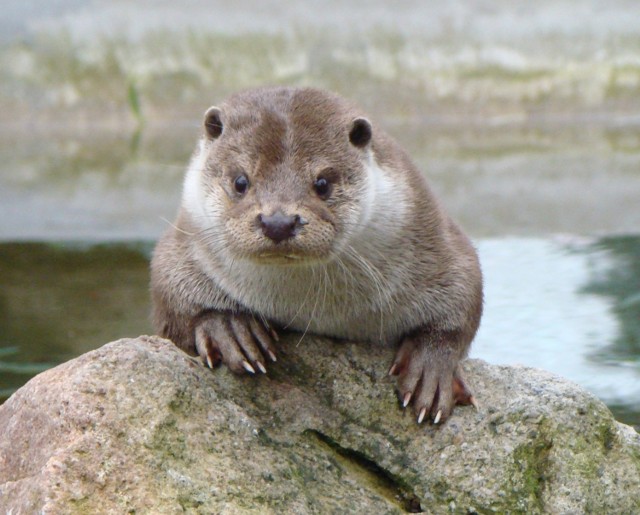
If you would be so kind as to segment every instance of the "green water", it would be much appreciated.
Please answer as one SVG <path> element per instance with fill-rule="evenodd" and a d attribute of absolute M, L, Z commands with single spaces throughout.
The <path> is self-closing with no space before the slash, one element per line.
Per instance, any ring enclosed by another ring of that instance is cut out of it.
<path fill-rule="evenodd" d="M 0 386 L 3 396 L 37 373 L 121 337 L 149 333 L 148 258 L 149 245 L 101 245 L 0 243 Z"/>
<path fill-rule="evenodd" d="M 481 258 L 485 264 L 487 301 L 485 317 L 471 355 L 497 363 L 521 363 L 545 368 L 582 384 L 606 401 L 619 419 L 637 426 L 640 420 L 640 236 L 606 238 L 591 242 L 553 242 L 537 239 L 491 239 L 478 242 Z M 88 245 L 68 244 L 0 243 L 0 395 L 3 400 L 35 374 L 115 339 L 149 333 L 148 261 L 152 243 L 140 243 Z M 508 261 L 514 268 L 506 274 L 503 267 Z M 512 282 L 514 275 L 519 277 L 518 283 Z"/>

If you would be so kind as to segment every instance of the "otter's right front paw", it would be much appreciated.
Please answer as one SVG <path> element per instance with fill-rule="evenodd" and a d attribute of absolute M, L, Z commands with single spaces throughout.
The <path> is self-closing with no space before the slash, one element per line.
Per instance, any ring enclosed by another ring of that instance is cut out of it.
<path fill-rule="evenodd" d="M 248 372 L 253 374 L 258 370 L 266 374 L 265 361 L 266 357 L 275 362 L 276 358 L 273 346 L 273 341 L 278 339 L 277 333 L 264 322 L 256 320 L 252 315 L 217 312 L 208 316 L 197 324 L 195 330 L 195 336 L 196 348 L 199 355 L 208 366 L 212 368 L 221 362 L 228 366 L 230 370 L 236 373 Z"/>

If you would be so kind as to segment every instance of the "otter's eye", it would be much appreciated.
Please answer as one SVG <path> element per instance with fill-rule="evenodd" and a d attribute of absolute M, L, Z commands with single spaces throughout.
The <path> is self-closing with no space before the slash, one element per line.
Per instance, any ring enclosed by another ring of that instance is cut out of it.
<path fill-rule="evenodd" d="M 249 186 L 249 181 L 246 175 L 242 174 L 237 176 L 234 180 L 233 185 L 236 192 L 242 195 L 248 190 Z"/>
<path fill-rule="evenodd" d="M 320 177 L 314 181 L 314 189 L 317 195 L 321 198 L 325 200 L 330 196 L 331 192 L 331 184 L 325 177 Z"/>

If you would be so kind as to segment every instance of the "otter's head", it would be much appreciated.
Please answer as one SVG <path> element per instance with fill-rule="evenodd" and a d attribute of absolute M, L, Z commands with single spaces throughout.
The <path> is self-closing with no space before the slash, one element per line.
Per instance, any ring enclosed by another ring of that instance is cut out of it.
<path fill-rule="evenodd" d="M 205 112 L 203 137 L 189 169 L 185 183 L 183 206 L 212 252 L 223 252 L 235 259 L 245 259 L 262 263 L 309 263 L 328 260 L 336 255 L 362 223 L 368 209 L 367 201 L 369 187 L 367 169 L 371 160 L 372 130 L 371 123 L 340 98 L 318 90 L 275 88 L 244 93 L 232 97 L 219 107 L 211 107 Z"/>

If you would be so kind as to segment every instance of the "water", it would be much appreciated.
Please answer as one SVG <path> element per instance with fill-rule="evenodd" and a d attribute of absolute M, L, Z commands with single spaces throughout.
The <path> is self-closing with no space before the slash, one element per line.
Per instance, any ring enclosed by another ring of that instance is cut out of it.
<path fill-rule="evenodd" d="M 35 374 L 123 336 L 135 336 L 149 333 L 148 256 L 151 246 L 142 244 L 108 245 L 21 243 L 5 243 L 0 245 L 0 385 L 3 397 Z"/>
<path fill-rule="evenodd" d="M 640 233 L 640 126 L 612 127 L 598 123 L 575 125 L 464 126 L 443 124 L 430 119 L 401 121 L 383 116 L 380 121 L 403 145 L 428 176 L 431 185 L 453 215 L 474 238 L 517 236 L 546 238 L 560 233 L 584 236 Z M 0 240 L 54 241 L 67 240 L 96 241 L 146 240 L 155 239 L 175 215 L 183 173 L 199 133 L 200 111 L 189 120 L 151 126 L 142 131 L 81 130 L 59 127 L 52 133 L 41 130 L 0 130 Z"/>
<path fill-rule="evenodd" d="M 0 335 L 0 401 L 36 373 L 114 339 L 150 332 L 147 261 L 154 241 L 176 214 L 183 172 L 196 139 L 203 110 L 233 91 L 262 84 L 312 85 L 330 88 L 357 101 L 402 144 L 425 172 L 436 194 L 477 243 L 486 279 L 486 311 L 471 354 L 494 363 L 518 363 L 545 368 L 583 385 L 608 403 L 620 420 L 640 425 L 640 35 L 637 29 L 640 4 L 624 1 L 540 1 L 533 8 L 501 0 L 486 2 L 371 2 L 367 7 L 330 1 L 324 10 L 285 0 L 222 2 L 196 1 L 178 9 L 169 2 L 120 3 L 74 0 L 21 2 L 9 0 L 0 14 Z"/>
<path fill-rule="evenodd" d="M 470 355 L 495 363 L 522 364 L 544 368 L 579 383 L 606 401 L 622 421 L 640 424 L 640 254 L 640 222 L 640 134 L 634 126 L 613 129 L 596 125 L 535 128 L 457 128 L 446 125 L 385 120 L 393 134 L 404 142 L 451 213 L 461 221 L 478 245 L 486 280 L 486 314 Z M 35 373 L 115 339 L 149 333 L 148 261 L 154 240 L 174 217 L 179 200 L 182 176 L 199 128 L 196 121 L 169 128 L 159 126 L 142 133 L 95 132 L 88 136 L 72 131 L 34 138 L 34 133 L 0 133 L 0 203 L 3 207 L 0 223 L 0 333 L 0 394 L 4 398 Z"/>
<path fill-rule="evenodd" d="M 582 385 L 603 399 L 621 419 L 637 425 L 640 420 L 640 274 L 640 236 L 616 236 L 594 240 L 574 239 L 514 239 L 484 240 L 480 242 L 480 255 L 486 277 L 486 313 L 471 354 L 493 363 L 511 364 L 520 363 L 549 370 Z"/>
<path fill-rule="evenodd" d="M 593 241 L 522 238 L 483 239 L 478 244 L 486 280 L 486 312 L 471 354 L 494 363 L 521 363 L 546 369 L 581 384 L 607 402 L 619 419 L 631 424 L 640 423 L 640 236 L 606 238 Z M 115 339 L 149 333 L 148 261 L 152 242 L 97 245 L 22 243 L 0 243 L 0 395 L 3 399 L 35 374 Z"/>

